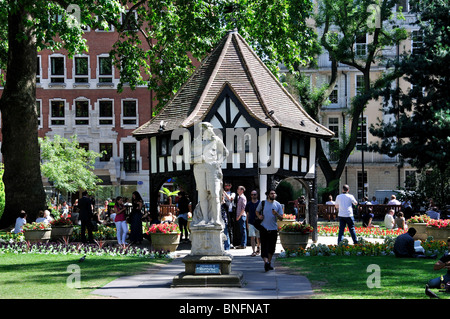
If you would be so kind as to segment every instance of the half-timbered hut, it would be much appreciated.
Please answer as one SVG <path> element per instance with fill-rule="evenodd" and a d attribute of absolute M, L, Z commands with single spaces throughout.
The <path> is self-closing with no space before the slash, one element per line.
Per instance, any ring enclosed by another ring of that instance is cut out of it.
<path fill-rule="evenodd" d="M 159 188 L 170 178 L 176 178 L 184 181 L 192 198 L 196 198 L 194 181 L 191 169 L 189 146 L 193 137 L 195 124 L 199 122 L 210 122 L 216 129 L 220 129 L 224 140 L 230 153 L 227 161 L 222 168 L 225 181 L 231 182 L 233 186 L 244 185 L 249 193 L 253 189 L 258 189 L 263 199 L 266 190 L 288 177 L 296 178 L 307 190 L 307 197 L 312 201 L 316 166 L 316 145 L 320 139 L 327 139 L 333 136 L 332 132 L 314 120 L 286 90 L 237 31 L 230 31 L 203 61 L 196 71 L 164 107 L 159 114 L 133 132 L 133 136 L 138 140 L 149 139 L 150 182 L 149 189 L 150 193 L 151 209 L 155 209 Z"/>

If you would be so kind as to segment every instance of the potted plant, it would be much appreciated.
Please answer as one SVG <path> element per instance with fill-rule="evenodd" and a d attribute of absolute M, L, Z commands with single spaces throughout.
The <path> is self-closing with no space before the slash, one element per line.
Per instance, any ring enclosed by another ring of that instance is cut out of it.
<path fill-rule="evenodd" d="M 447 240 L 450 236 L 450 219 L 442 220 L 443 219 L 436 220 L 432 219 L 427 223 L 426 232 L 428 236 L 433 236 L 434 241 L 447 241 Z"/>
<path fill-rule="evenodd" d="M 179 228 L 177 224 L 173 223 L 163 223 L 159 224 L 153 224 L 145 234 L 150 235 L 151 243 L 155 251 L 161 250 L 168 251 L 172 252 L 176 250 L 180 242 L 180 237 L 181 233 Z"/>
<path fill-rule="evenodd" d="M 48 242 L 51 237 L 51 229 L 50 225 L 43 222 L 35 222 L 31 223 L 28 223 L 23 226 L 23 230 L 25 239 L 25 241 L 32 242 Z"/>
<path fill-rule="evenodd" d="M 159 192 L 167 196 L 169 201 L 169 205 L 172 205 L 172 196 L 173 196 L 177 195 L 180 191 L 181 190 L 171 191 L 163 186 L 162 188 Z"/>
<path fill-rule="evenodd" d="M 277 224 L 279 229 L 285 225 L 288 224 L 290 224 L 296 221 L 296 216 L 292 214 L 283 214 L 282 219 L 283 220 L 277 220 Z"/>
<path fill-rule="evenodd" d="M 291 223 L 286 224 L 279 228 L 280 240 L 283 249 L 288 250 L 296 250 L 300 248 L 306 248 L 310 234 L 313 232 L 313 227 L 308 224 L 304 223 L 296 222 L 295 221 Z"/>
<path fill-rule="evenodd" d="M 427 233 L 427 224 L 431 219 L 428 215 L 424 214 L 423 215 L 417 216 L 413 216 L 409 219 L 407 221 L 408 228 L 412 227 L 416 229 L 416 234 L 413 238 L 421 240 L 426 240 L 428 236 Z"/>
<path fill-rule="evenodd" d="M 59 218 L 54 220 L 50 223 L 51 227 L 51 239 L 55 241 L 60 240 L 64 237 L 69 237 L 72 235 L 73 231 L 73 224 L 71 220 L 67 218 Z"/>

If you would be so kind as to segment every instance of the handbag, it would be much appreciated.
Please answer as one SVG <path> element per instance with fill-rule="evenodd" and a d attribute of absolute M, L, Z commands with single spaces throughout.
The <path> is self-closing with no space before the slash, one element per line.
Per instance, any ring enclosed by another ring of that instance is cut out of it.
<path fill-rule="evenodd" d="M 260 218 L 255 218 L 254 224 L 253 225 L 256 229 L 260 231 L 264 229 L 266 229 L 261 225 L 263 224 L 261 224 L 263 220 L 259 219 Z M 263 215 L 264 209 L 265 200 L 263 200 L 261 204 L 262 206 L 261 212 Z"/>

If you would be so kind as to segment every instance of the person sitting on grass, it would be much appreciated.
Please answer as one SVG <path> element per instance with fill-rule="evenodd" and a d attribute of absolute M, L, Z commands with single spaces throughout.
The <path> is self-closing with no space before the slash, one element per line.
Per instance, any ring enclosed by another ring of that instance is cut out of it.
<path fill-rule="evenodd" d="M 438 256 L 435 255 L 427 256 L 420 252 L 416 252 L 414 245 L 415 240 L 413 238 L 416 233 L 416 228 L 410 227 L 407 232 L 397 237 L 394 244 L 394 253 L 397 258 L 427 258 L 434 259 Z"/>
<path fill-rule="evenodd" d="M 447 273 L 446 274 L 442 276 L 443 282 L 444 285 L 450 282 L 450 253 L 449 255 L 450 247 L 450 236 L 447 240 L 447 249 L 448 249 L 440 259 L 434 264 L 433 269 L 437 271 L 437 270 L 446 269 Z M 441 276 L 438 277 L 430 280 L 429 280 L 428 284 L 428 288 L 434 288 L 439 289 L 441 284 Z"/>

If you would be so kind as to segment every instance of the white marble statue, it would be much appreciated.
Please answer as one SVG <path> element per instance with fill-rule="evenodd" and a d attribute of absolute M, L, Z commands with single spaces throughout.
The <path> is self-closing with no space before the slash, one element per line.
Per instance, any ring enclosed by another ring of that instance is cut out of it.
<path fill-rule="evenodd" d="M 193 217 L 192 226 L 223 226 L 223 222 L 221 214 L 221 200 L 223 185 L 223 178 L 221 166 L 228 156 L 228 151 L 220 137 L 216 135 L 211 124 L 207 122 L 202 122 L 198 124 L 197 130 L 198 134 L 194 139 L 191 147 L 193 168 L 198 194 L 198 203 L 194 211 Z"/>

